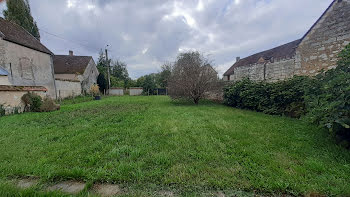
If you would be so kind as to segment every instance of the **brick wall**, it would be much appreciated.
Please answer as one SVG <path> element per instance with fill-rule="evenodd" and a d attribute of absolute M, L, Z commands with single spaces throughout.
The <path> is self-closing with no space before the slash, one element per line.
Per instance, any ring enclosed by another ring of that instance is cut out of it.
<path fill-rule="evenodd" d="M 338 53 L 350 42 L 350 0 L 343 0 L 341 1 L 336 1 L 330 9 L 312 29 L 306 36 L 300 44 L 296 51 L 296 55 L 295 74 L 300 75 L 315 75 L 323 69 L 328 70 L 336 67 Z"/>

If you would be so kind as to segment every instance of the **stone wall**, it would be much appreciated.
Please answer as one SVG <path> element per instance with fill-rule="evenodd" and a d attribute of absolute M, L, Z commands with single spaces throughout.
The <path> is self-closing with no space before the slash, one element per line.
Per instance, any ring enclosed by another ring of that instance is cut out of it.
<path fill-rule="evenodd" d="M 252 65 L 238 67 L 234 69 L 234 74 L 230 76 L 230 80 L 233 81 L 237 81 L 241 80 L 245 78 L 248 78 L 254 81 L 261 81 L 265 80 L 269 82 L 274 82 L 279 80 L 283 80 L 287 78 L 291 78 L 293 76 L 294 72 L 295 58 L 290 58 L 292 59 L 284 59 L 271 61 L 267 61 L 264 63 L 260 63 Z"/>
<path fill-rule="evenodd" d="M 53 70 L 53 66 L 52 59 L 51 55 L 44 53 L 10 42 L 0 39 L 0 63 L 2 67 L 8 71 L 9 75 L 9 82 L 14 85 L 23 86 L 45 86 L 48 90 L 48 94 L 51 98 L 56 99 L 56 91 Z"/>
<path fill-rule="evenodd" d="M 338 53 L 348 44 L 350 43 L 350 0 L 344 0 L 340 1 L 335 1 L 328 11 L 303 39 L 296 51 L 296 55 L 295 74 L 300 75 L 315 75 L 324 69 L 325 71 L 336 67 Z"/>
<path fill-rule="evenodd" d="M 109 90 L 109 94 L 112 95 L 119 96 L 123 96 L 124 94 L 124 89 L 122 88 L 112 88 Z"/>
<path fill-rule="evenodd" d="M 0 105 L 2 105 L 5 110 L 5 113 L 8 114 L 12 114 L 16 112 L 21 113 L 25 110 L 24 109 L 25 106 L 21 99 L 24 94 L 28 93 L 28 91 L 0 91 Z M 48 95 L 47 94 L 47 93 L 43 91 L 36 91 L 34 92 L 43 98 Z"/>
<path fill-rule="evenodd" d="M 0 85 L 10 85 L 10 83 L 8 79 L 8 76 L 0 76 Z"/>
<path fill-rule="evenodd" d="M 143 88 L 130 88 L 129 91 L 130 96 L 137 96 L 142 94 L 143 92 Z"/>
<path fill-rule="evenodd" d="M 86 69 L 85 70 L 84 74 L 82 76 L 82 89 L 87 92 L 89 92 L 90 88 L 93 84 L 97 84 L 97 78 L 99 74 L 98 70 L 95 63 L 93 59 L 92 58 L 88 65 Z"/>
<path fill-rule="evenodd" d="M 77 80 L 68 80 L 56 79 L 56 83 L 57 97 L 61 99 L 67 98 L 70 97 L 74 97 L 78 96 L 82 94 L 81 82 Z"/>

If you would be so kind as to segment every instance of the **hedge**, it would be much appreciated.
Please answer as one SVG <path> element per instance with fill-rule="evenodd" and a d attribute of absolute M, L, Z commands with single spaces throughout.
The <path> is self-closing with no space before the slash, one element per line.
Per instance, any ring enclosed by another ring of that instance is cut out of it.
<path fill-rule="evenodd" d="M 296 118 L 302 117 L 311 122 L 327 128 L 334 134 L 337 134 L 350 141 L 350 44 L 340 53 L 337 67 L 326 72 L 322 72 L 315 77 L 294 77 L 288 80 L 273 83 L 261 82 L 254 82 L 248 79 L 241 80 L 225 87 L 224 92 L 224 100 L 225 104 L 234 107 L 253 110 L 269 114 L 290 116 Z"/>

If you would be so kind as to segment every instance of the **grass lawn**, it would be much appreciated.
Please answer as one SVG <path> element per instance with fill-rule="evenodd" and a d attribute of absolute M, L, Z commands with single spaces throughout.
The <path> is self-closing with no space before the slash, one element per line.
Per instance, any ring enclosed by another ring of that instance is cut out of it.
<path fill-rule="evenodd" d="M 60 111 L 48 113 L 28 113 L 0 118 L 0 179 L 4 181 L 15 177 L 32 176 L 40 177 L 43 183 L 47 183 L 62 180 L 81 180 L 89 183 L 100 182 L 113 182 L 140 192 L 137 194 L 146 196 L 153 191 L 165 189 L 172 191 L 179 195 L 196 196 L 211 191 L 223 191 L 227 193 L 247 195 L 251 192 L 263 194 L 280 194 L 303 195 L 314 192 L 319 194 L 344 196 L 350 194 L 350 152 L 337 146 L 328 136 L 326 131 L 298 120 L 235 109 L 223 105 L 207 102 L 196 106 L 184 103 L 172 103 L 168 97 L 107 97 L 100 101 L 94 101 L 72 104 L 68 102 L 62 106 Z M 0 183 L 0 195 L 19 192 L 4 183 Z"/>

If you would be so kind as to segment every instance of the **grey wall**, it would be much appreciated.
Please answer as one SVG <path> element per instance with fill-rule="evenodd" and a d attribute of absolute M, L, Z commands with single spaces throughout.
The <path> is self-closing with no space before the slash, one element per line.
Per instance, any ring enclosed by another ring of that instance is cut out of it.
<path fill-rule="evenodd" d="M 48 90 L 48 95 L 52 98 L 56 99 L 56 91 L 53 70 L 52 58 L 51 55 L 34 50 L 17 44 L 0 39 L 0 63 L 2 67 L 6 69 L 9 73 L 9 81 L 12 85 L 27 86 L 45 86 Z"/>

